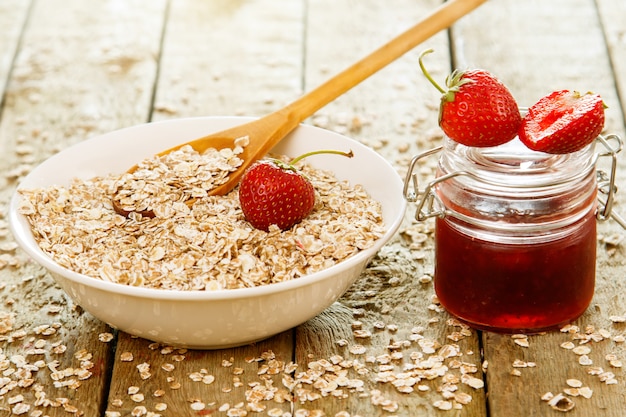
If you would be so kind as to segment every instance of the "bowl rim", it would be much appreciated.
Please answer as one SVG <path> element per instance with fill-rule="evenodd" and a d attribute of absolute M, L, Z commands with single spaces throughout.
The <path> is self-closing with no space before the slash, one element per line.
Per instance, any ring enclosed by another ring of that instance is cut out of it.
<path fill-rule="evenodd" d="M 30 226 L 24 215 L 20 214 L 18 209 L 21 198 L 20 190 L 23 186 L 21 181 L 14 191 L 10 201 L 8 217 L 10 229 L 16 241 L 25 252 L 38 263 L 50 271 L 76 283 L 110 293 L 118 294 L 129 297 L 157 299 L 161 300 L 216 301 L 250 298 L 289 291 L 328 279 L 337 273 L 355 266 L 360 263 L 369 261 L 394 235 L 403 221 L 407 203 L 404 198 L 397 199 L 401 206 L 396 217 L 389 224 L 385 224 L 385 233 L 371 246 L 328 268 L 292 280 L 245 288 L 210 290 L 174 290 L 139 287 L 107 281 L 76 272 L 61 266 L 57 263 L 39 247 L 34 239 Z M 78 146 L 84 146 L 84 142 L 113 133 L 148 125 L 168 123 L 183 123 L 188 120 L 209 119 L 218 120 L 233 119 L 245 121 L 253 118 L 242 116 L 207 116 L 199 117 L 178 118 L 139 124 L 92 136 L 68 147 L 42 161 L 40 165 L 62 152 Z M 395 168 L 384 158 L 371 148 L 355 140 L 354 147 L 363 148 L 374 155 L 380 162 L 395 172 Z M 302 123 L 298 128 L 313 129 L 344 137 L 349 140 L 354 140 L 337 132 Z M 32 174 L 28 174 L 23 181 Z M 397 179 L 401 181 L 400 174 Z"/>

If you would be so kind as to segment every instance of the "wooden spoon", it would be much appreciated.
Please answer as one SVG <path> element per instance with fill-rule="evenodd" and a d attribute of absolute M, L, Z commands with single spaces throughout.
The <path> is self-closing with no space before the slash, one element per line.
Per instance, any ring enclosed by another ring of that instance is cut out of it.
<path fill-rule="evenodd" d="M 327 104 L 438 32 L 449 27 L 456 21 L 486 1 L 487 0 L 448 0 L 414 26 L 316 88 L 285 107 L 253 121 L 179 145 L 158 154 L 160 157 L 187 144 L 200 153 L 210 148 L 218 149 L 233 148 L 235 140 L 245 136 L 249 136 L 249 144 L 239 156 L 244 162 L 237 170 L 230 173 L 227 182 L 210 191 L 210 195 L 224 195 L 235 187 L 247 168 L 256 161 L 266 155 L 268 151 L 306 119 Z M 113 206 L 116 211 L 124 216 L 129 214 L 113 199 Z M 145 216 L 155 216 L 150 209 L 139 212 Z M 128 172 L 132 172 L 138 167 L 134 166 Z"/>

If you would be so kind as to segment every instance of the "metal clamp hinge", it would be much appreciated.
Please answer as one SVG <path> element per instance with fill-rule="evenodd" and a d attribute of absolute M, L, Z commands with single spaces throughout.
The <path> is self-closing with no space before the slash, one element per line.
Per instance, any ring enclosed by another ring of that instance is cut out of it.
<path fill-rule="evenodd" d="M 454 173 L 439 177 L 427 183 L 424 189 L 420 190 L 420 187 L 418 175 L 415 171 L 416 167 L 421 160 L 439 153 L 444 148 L 440 146 L 421 153 L 415 156 L 411 161 L 405 178 L 403 191 L 404 197 L 408 202 L 417 202 L 417 206 L 415 218 L 420 222 L 432 217 L 443 217 L 446 213 L 445 206 L 433 190 L 436 184 L 458 174 Z"/>
<path fill-rule="evenodd" d="M 617 170 L 617 154 L 623 149 L 623 142 L 618 135 L 612 134 L 605 137 L 599 136 L 596 140 L 603 145 L 606 151 L 597 154 L 598 157 L 609 157 L 611 165 L 609 173 L 602 170 L 597 170 L 598 196 L 599 206 L 596 218 L 600 221 L 604 221 L 611 218 L 617 222 L 622 228 L 626 229 L 626 222 L 617 212 L 613 211 L 615 196 L 617 189 L 615 182 Z"/>

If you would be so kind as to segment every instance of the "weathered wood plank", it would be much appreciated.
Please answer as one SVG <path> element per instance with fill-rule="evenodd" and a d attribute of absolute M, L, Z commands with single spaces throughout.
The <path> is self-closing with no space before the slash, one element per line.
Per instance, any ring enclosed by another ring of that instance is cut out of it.
<path fill-rule="evenodd" d="M 175 0 L 170 3 L 152 120 L 183 117 L 229 115 L 258 116 L 269 112 L 296 98 L 301 92 L 303 13 L 304 3 L 299 1 L 277 2 L 270 0 L 256 0 L 248 2 Z M 282 367 L 293 360 L 293 331 L 288 331 L 262 342 L 239 348 L 213 351 L 189 351 L 184 353 L 184 360 L 174 361 L 171 354 L 160 354 L 161 349 L 151 350 L 147 348 L 148 342 L 122 334 L 119 340 L 107 410 L 128 415 L 136 406 L 143 406 L 156 413 L 163 403 L 167 405 L 167 415 L 189 415 L 196 407 L 198 414 L 224 413 L 231 408 L 246 408 L 251 401 L 248 396 L 255 385 L 281 390 L 260 403 L 268 407 L 290 411 L 290 402 L 286 401 L 281 369 L 276 373 L 264 373 L 268 365 Z M 150 364 L 153 377 L 142 381 L 136 366 L 144 362 Z M 145 400 L 139 403 L 131 401 L 127 390 L 133 386 L 140 387 Z M 194 382 L 188 377 L 194 372 L 209 375 L 213 383 Z M 121 352 L 132 352 L 137 359 L 128 363 L 118 359 Z M 180 390 L 166 380 L 173 377 L 183 386 Z M 152 395 L 156 389 L 164 390 L 163 398 Z M 168 364 L 173 364 L 176 368 L 166 373 L 162 368 L 170 369 Z M 269 361 L 270 350 L 276 359 Z"/>
<path fill-rule="evenodd" d="M 598 15 L 593 0 L 548 2 L 532 1 L 522 3 L 513 1 L 490 2 L 455 28 L 454 41 L 457 66 L 483 67 L 493 72 L 507 84 L 522 105 L 529 105 L 552 90 L 566 88 L 600 93 L 607 103 L 607 131 L 624 134 L 622 114 Z M 485 357 L 489 364 L 487 376 L 491 415 L 495 417 L 514 415 L 539 416 L 559 414 L 539 399 L 547 392 L 560 393 L 568 389 L 567 379 L 578 379 L 593 390 L 592 398 L 570 397 L 576 404 L 571 416 L 603 415 L 614 416 L 622 415 L 625 407 L 623 374 L 619 368 L 615 368 L 604 358 L 612 353 L 624 359 L 624 344 L 611 338 L 624 335 L 624 326 L 610 322 L 610 315 L 622 315 L 626 292 L 623 279 L 624 249 L 611 243 L 623 232 L 614 222 L 601 225 L 598 252 L 598 272 L 596 294 L 589 311 L 576 322 L 582 332 L 598 333 L 601 328 L 609 332 L 601 341 L 575 340 L 575 335 L 554 332 L 530 337 L 530 347 L 524 348 L 515 344 L 510 336 L 485 333 L 483 337 Z M 614 385 L 603 384 L 597 376 L 588 374 L 592 367 L 579 365 L 580 356 L 562 348 L 561 344 L 570 341 L 577 345 L 587 341 L 593 365 L 616 374 L 618 383 Z M 515 360 L 535 363 L 537 367 L 517 368 L 521 376 L 512 376 Z M 618 184 L 624 184 L 625 164 L 622 155 Z M 604 16 L 615 24 L 623 20 L 618 13 Z"/>
<path fill-rule="evenodd" d="M 0 312 L 13 318 L 10 328 L 2 329 L 2 354 L 14 358 L 8 368 L 17 370 L 12 375 L 6 370 L 4 375 L 23 380 L 24 387 L 17 387 L 0 397 L 0 415 L 19 414 L 15 407 L 30 405 L 29 413 L 39 410 L 50 416 L 69 415 L 99 416 L 107 394 L 113 346 L 99 341 L 99 335 L 110 330 L 107 326 L 75 306 L 44 271 L 13 246 L 4 217 L 10 196 L 20 178 L 39 162 L 57 151 L 94 134 L 146 121 L 149 110 L 165 1 L 145 3 L 140 1 L 87 3 L 82 1 L 51 1 L 34 3 L 7 86 L 0 130 L 0 165 L 3 171 L 0 180 L 0 246 L 0 283 Z M 25 10 L 30 2 L 2 4 L 2 20 L 13 18 L 19 23 L 19 10 Z M 79 369 L 86 358 L 94 365 L 83 363 L 90 373 L 59 375 L 53 370 Z M 35 395 L 45 395 L 52 405 L 35 406 Z M 30 366 L 34 384 L 27 385 L 28 374 L 18 355 Z M 3 34 L 15 34 L 16 29 L 3 24 Z M 4 8 L 13 5 L 16 9 L 5 15 Z M 56 398 L 68 398 L 64 406 Z M 75 385 L 65 387 L 74 378 Z"/>
<path fill-rule="evenodd" d="M 13 62 L 14 57 L 19 45 L 19 40 L 27 18 L 31 1 L 17 0 L 11 0 L 0 3 L 0 25 L 3 29 L 0 33 L 0 103 L 2 103 L 1 99 L 4 95 L 4 90 Z"/>
<path fill-rule="evenodd" d="M 471 402 L 465 406 L 450 398 L 449 405 L 456 408 L 450 415 L 486 416 L 484 393 L 459 382 L 460 370 L 454 368 L 453 359 L 470 363 L 477 369 L 472 376 L 482 381 L 480 350 L 476 333 L 470 331 L 458 341 L 453 340 L 460 328 L 448 322 L 449 316 L 433 303 L 433 289 L 430 281 L 418 282 L 419 277 L 432 275 L 432 224 L 417 224 L 411 220 L 415 207 L 411 206 L 398 238 L 384 248 L 340 302 L 316 319 L 296 330 L 296 359 L 298 363 L 345 358 L 348 376 L 364 383 L 362 390 L 343 388 L 345 398 L 297 402 L 296 409 L 322 410 L 329 416 L 345 410 L 352 415 L 372 416 L 392 414 L 402 416 L 439 414 L 436 405 L 443 401 L 445 380 L 471 396 Z M 434 37 L 319 111 L 312 119 L 312 123 L 347 135 L 372 146 L 403 173 L 410 158 L 418 151 L 436 146 L 439 135 L 436 129 L 439 94 L 422 75 L 416 60 L 420 52 L 430 46 L 439 52 L 439 58 L 431 60 L 431 73 L 443 79 L 449 70 L 447 34 L 443 33 Z M 438 1 L 409 2 L 401 1 L 388 2 L 316 1 L 308 6 L 306 88 L 311 89 L 413 24 L 424 14 L 438 5 Z M 418 369 L 428 357 L 435 357 L 428 347 L 428 343 L 458 345 L 459 356 L 442 360 L 450 369 L 429 381 Z M 403 393 L 392 384 L 395 378 L 398 385 L 409 373 L 418 378 L 410 382 L 413 392 Z M 371 333 L 371 337 L 359 338 L 360 331 Z M 304 388 L 316 391 L 309 385 L 303 384 Z M 395 358 L 386 363 L 393 352 Z M 334 371 L 327 371 L 329 379 Z"/>
<path fill-rule="evenodd" d="M 614 77 L 619 95 L 623 102 L 626 97 L 626 31 L 622 22 L 626 19 L 626 3 L 624 2 L 609 0 L 599 0 L 597 2 L 599 15 L 606 40 Z M 626 120 L 626 109 L 622 103 L 622 117 Z"/>
<path fill-rule="evenodd" d="M 300 1 L 278 2 L 256 0 L 248 2 L 222 0 L 210 2 L 201 2 L 189 0 L 172 1 L 163 48 L 163 59 L 161 64 L 156 99 L 154 120 L 178 117 L 209 116 L 259 116 L 281 107 L 301 95 L 302 47 L 304 2 Z"/>

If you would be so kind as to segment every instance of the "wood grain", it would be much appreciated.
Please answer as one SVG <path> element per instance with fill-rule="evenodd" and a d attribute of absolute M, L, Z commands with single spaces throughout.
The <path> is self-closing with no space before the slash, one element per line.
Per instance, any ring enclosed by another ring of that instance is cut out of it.
<path fill-rule="evenodd" d="M 188 0 L 176 0 L 171 2 L 157 87 L 153 121 L 176 117 L 211 116 L 261 116 L 286 105 L 301 94 L 302 48 L 304 2 L 299 1 L 277 2 L 269 0 L 239 1 L 220 0 L 211 2 Z"/>
<path fill-rule="evenodd" d="M 27 17 L 30 4 L 28 2 L 20 0 L 8 0 L 0 3 L 0 25 L 3 29 L 0 33 L 0 97 L 4 97 L 4 91 L 8 77 L 10 73 L 17 50 L 19 46 L 19 40 Z"/>

